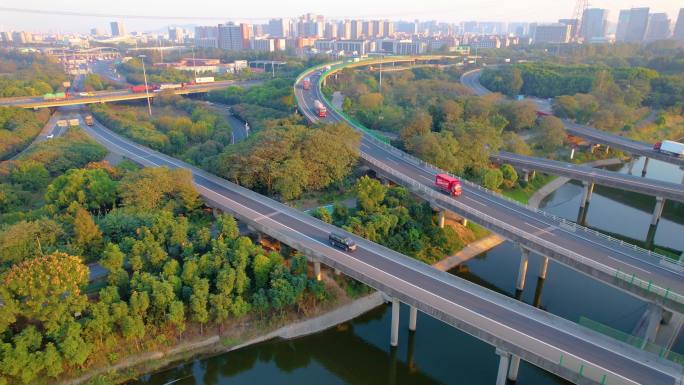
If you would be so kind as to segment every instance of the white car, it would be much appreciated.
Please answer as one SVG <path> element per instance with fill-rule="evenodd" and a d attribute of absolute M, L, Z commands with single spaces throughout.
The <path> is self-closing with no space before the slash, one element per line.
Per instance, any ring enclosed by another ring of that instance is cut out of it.
<path fill-rule="evenodd" d="M 50 134 L 46 136 L 47 139 L 51 139 L 54 138 L 54 134 Z"/>

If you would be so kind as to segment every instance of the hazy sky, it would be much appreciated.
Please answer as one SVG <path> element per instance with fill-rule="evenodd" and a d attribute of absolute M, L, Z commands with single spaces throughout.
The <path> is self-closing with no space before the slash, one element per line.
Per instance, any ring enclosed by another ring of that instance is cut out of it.
<path fill-rule="evenodd" d="M 387 18 L 395 20 L 435 20 L 453 22 L 470 20 L 491 21 L 553 21 L 571 16 L 575 0 L 351 0 L 316 1 L 304 0 L 136 0 L 1 0 L 0 7 L 45 10 L 58 10 L 98 14 L 139 15 L 210 17 L 215 19 L 199 20 L 180 20 L 129 19 L 123 18 L 127 31 L 153 30 L 171 24 L 217 24 L 218 19 L 253 22 L 258 22 L 275 17 L 292 17 L 309 12 L 321 14 L 331 18 Z M 45 15 L 11 12 L 0 9 L 0 30 L 18 30 L 64 32 L 85 32 L 94 26 L 109 31 L 109 17 Z M 590 6 L 610 9 L 609 19 L 616 21 L 619 9 L 640 6 L 650 7 L 653 12 L 667 12 L 672 20 L 676 19 L 679 7 L 684 7 L 684 0 L 592 0 Z"/>

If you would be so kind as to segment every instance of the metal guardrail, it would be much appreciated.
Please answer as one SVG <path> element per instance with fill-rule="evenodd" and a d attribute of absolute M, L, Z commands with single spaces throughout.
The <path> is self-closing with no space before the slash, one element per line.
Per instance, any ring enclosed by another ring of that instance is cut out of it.
<path fill-rule="evenodd" d="M 669 300 L 684 304 L 684 296 L 669 289 L 654 285 L 652 281 L 646 281 L 634 275 L 628 275 L 618 269 L 614 269 L 574 252 L 520 230 L 495 218 L 466 206 L 457 200 L 449 198 L 433 189 L 415 181 L 362 153 L 362 158 L 384 171 L 398 178 L 411 186 L 416 190 L 428 194 L 433 198 L 439 200 L 449 199 L 448 204 L 456 205 L 465 212 L 488 222 L 493 223 L 521 237 L 528 239 L 537 238 L 536 242 L 560 254 L 569 256 L 598 270 L 622 280 L 634 286 L 639 287 Z M 520 202 L 501 195 L 463 178 L 459 177 L 463 183 L 493 197 L 502 199 L 519 207 L 543 216 L 559 223 L 559 226 L 573 232 L 583 232 L 607 241 L 612 244 L 630 249 L 635 252 L 658 260 L 663 267 L 672 272 L 679 273 L 684 269 L 684 261 L 676 260 L 588 228 L 539 209 L 534 209 Z M 353 120 L 347 120 L 348 124 L 360 131 L 370 140 L 393 154 L 434 173 L 444 173 L 454 175 L 396 148 L 372 135 L 366 127 Z M 336 64 L 322 74 L 318 81 L 319 88 L 323 80 L 331 73 L 344 67 L 344 63 Z M 324 103 L 335 113 L 346 119 L 346 114 L 336 109 L 321 91 Z M 668 264 L 672 264 L 674 268 L 669 268 Z"/>

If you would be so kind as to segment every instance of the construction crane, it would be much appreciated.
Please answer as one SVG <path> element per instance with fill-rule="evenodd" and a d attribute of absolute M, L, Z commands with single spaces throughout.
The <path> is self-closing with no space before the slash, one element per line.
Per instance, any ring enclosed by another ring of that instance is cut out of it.
<path fill-rule="evenodd" d="M 574 9 L 573 14 L 571 20 L 573 20 L 577 23 L 574 29 L 573 40 L 577 41 L 581 37 L 583 18 L 585 12 L 589 6 L 589 0 L 577 0 Z"/>

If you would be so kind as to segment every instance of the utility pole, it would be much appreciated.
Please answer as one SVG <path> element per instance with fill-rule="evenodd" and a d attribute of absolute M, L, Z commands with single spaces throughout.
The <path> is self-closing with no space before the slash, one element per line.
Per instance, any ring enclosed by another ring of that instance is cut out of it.
<path fill-rule="evenodd" d="M 144 55 L 139 55 L 139 59 L 140 57 L 141 59 L 143 70 L 144 80 L 146 96 L 148 108 L 149 115 L 151 118 L 152 114 L 151 107 L 151 103 L 149 94 L 149 90 L 146 75 L 145 65 L 144 60 L 146 56 Z"/>

